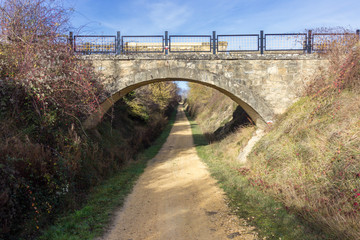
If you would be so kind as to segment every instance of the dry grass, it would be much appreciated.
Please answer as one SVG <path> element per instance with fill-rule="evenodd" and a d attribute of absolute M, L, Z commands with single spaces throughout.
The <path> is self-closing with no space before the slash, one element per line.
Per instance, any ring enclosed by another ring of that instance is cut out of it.
<path fill-rule="evenodd" d="M 264 193 L 258 188 L 254 188 L 249 182 L 246 177 L 249 173 L 250 169 L 237 160 L 239 152 L 241 152 L 252 136 L 255 130 L 255 126 L 250 125 L 241 127 L 221 141 L 218 141 L 211 144 L 203 144 L 207 142 L 205 138 L 201 133 L 200 126 L 191 120 L 191 124 L 197 151 L 201 159 L 207 164 L 212 175 L 217 179 L 219 184 L 224 190 L 229 199 L 229 205 L 237 216 L 246 220 L 251 225 L 256 226 L 259 236 L 263 239 L 327 239 L 327 237 L 322 233 L 309 227 L 294 215 L 288 213 L 281 203 L 276 201 L 271 197 Z"/>
<path fill-rule="evenodd" d="M 229 164 L 238 166 L 239 165 L 236 160 L 238 157 L 240 153 L 244 148 L 252 136 L 256 129 L 257 128 L 253 125 L 246 125 L 248 126 L 243 126 L 239 128 L 234 132 L 221 141 L 212 143 L 213 147 L 214 154 L 218 156 L 222 156 L 223 160 Z"/>
<path fill-rule="evenodd" d="M 360 239 L 360 213 L 359 202 L 360 188 L 360 96 L 353 92 L 343 91 L 339 96 L 319 103 L 309 98 L 304 99 L 293 107 L 283 119 L 279 120 L 273 130 L 266 136 L 260 142 L 249 157 L 251 164 L 251 173 L 250 180 L 252 184 L 260 187 L 280 200 L 291 209 L 310 221 L 337 236 L 347 239 Z"/>

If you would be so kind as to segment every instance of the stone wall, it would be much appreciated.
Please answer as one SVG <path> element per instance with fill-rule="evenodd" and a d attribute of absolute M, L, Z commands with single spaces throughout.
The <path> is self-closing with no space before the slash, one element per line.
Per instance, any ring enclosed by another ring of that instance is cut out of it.
<path fill-rule="evenodd" d="M 97 70 L 103 73 L 104 77 L 102 80 L 110 96 L 102 105 L 102 113 L 98 113 L 98 117 L 93 117 L 86 122 L 87 127 L 91 127 L 104 112 L 116 101 L 129 92 L 139 87 L 153 82 L 182 80 L 200 83 L 217 89 L 231 98 L 243 108 L 258 125 L 272 121 L 275 114 L 281 114 L 293 103 L 297 100 L 299 93 L 306 83 L 306 76 L 313 75 L 320 66 L 325 66 L 327 61 L 314 54 L 309 55 L 301 54 L 267 54 L 263 55 L 257 54 L 222 54 L 214 55 L 206 54 L 202 55 L 198 54 L 146 55 L 97 55 L 81 56 L 85 61 L 92 61 Z"/>

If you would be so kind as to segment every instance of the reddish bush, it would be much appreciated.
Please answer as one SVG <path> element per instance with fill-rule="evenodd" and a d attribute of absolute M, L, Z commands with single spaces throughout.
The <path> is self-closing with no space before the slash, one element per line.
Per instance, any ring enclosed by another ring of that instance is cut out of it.
<path fill-rule="evenodd" d="M 23 238 L 28 239 L 41 225 L 41 221 L 47 221 L 47 215 L 52 214 L 55 205 L 59 205 L 60 199 L 74 184 L 74 179 L 80 170 L 81 160 L 88 154 L 94 154 L 94 151 L 83 153 L 81 137 L 74 131 L 73 122 L 78 123 L 98 107 L 100 98 L 103 91 L 102 86 L 97 82 L 98 76 L 91 65 L 77 59 L 63 34 L 67 31 L 67 23 L 69 11 L 57 5 L 56 1 L 46 0 L 5 0 L 0 2 L 0 155 L 0 238 L 12 236 L 19 230 L 24 233 Z"/>
<path fill-rule="evenodd" d="M 0 45 L 1 49 L 1 78 L 7 82 L 13 82 L 19 87 L 24 88 L 29 95 L 33 97 L 33 104 L 37 112 L 41 115 L 47 114 L 50 110 L 50 106 L 54 107 L 62 113 L 76 117 L 80 115 L 87 115 L 96 109 L 99 103 L 99 98 L 102 91 L 101 85 L 96 81 L 98 78 L 90 64 L 80 61 L 75 57 L 64 36 L 67 25 L 68 11 L 58 6 L 54 5 L 54 1 L 38 0 L 4 0 L 1 5 L 0 13 L 1 41 Z"/>
<path fill-rule="evenodd" d="M 351 90 L 359 89 L 360 83 L 359 79 L 360 77 L 360 67 L 359 63 L 360 53 L 359 37 L 349 30 L 340 28 L 330 29 L 318 29 L 313 31 L 330 35 L 324 35 L 323 39 L 320 39 L 317 45 L 317 49 L 323 50 L 317 53 L 325 56 L 329 61 L 329 65 L 327 69 L 322 69 L 314 80 L 311 81 L 306 90 L 306 95 L 313 95 L 326 94 L 335 92 L 339 92 L 344 89 L 353 89 Z"/>

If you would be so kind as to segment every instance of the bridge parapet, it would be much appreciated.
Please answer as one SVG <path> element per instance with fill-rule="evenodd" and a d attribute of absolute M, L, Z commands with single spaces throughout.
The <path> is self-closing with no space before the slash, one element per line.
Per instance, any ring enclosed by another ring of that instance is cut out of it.
<path fill-rule="evenodd" d="M 83 55 L 79 55 L 79 59 L 88 60 L 151 60 L 210 60 L 208 61 L 215 60 L 273 60 L 325 60 L 325 58 L 318 54 L 304 54 L 293 52 L 290 53 L 286 52 L 285 53 L 281 52 L 276 53 L 262 54 L 247 53 L 241 52 L 243 53 L 220 53 L 215 55 L 211 54 L 198 53 L 178 54 L 165 55 L 149 53 L 145 54 L 135 54 L 122 55 L 99 54 Z"/>
<path fill-rule="evenodd" d="M 88 120 L 86 126 L 90 127 L 100 120 L 102 115 L 110 108 L 113 103 L 129 92 L 137 88 L 150 83 L 162 81 L 188 81 L 198 83 L 215 88 L 230 97 L 243 108 L 258 125 L 273 121 L 275 114 L 281 114 L 298 98 L 300 91 L 306 83 L 306 76 L 314 74 L 319 67 L 327 65 L 327 60 L 315 54 L 240 54 L 219 54 L 215 55 L 209 54 L 162 55 L 156 54 L 112 55 L 103 55 L 89 55 L 79 56 L 83 60 L 92 62 L 97 70 L 101 72 L 104 76 L 102 80 L 106 90 L 109 94 L 109 98 L 102 104 L 102 108 L 97 117 L 92 117 L 93 120 Z"/>

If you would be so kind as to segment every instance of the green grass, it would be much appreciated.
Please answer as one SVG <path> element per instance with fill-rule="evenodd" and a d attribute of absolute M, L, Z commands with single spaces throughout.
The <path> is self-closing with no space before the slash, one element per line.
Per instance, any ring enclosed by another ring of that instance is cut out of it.
<path fill-rule="evenodd" d="M 139 154 L 135 162 L 130 164 L 102 184 L 94 188 L 91 192 L 88 201 L 82 208 L 71 213 L 59 219 L 56 224 L 48 228 L 38 239 L 43 240 L 86 240 L 101 236 L 104 232 L 105 227 L 109 224 L 113 216 L 114 211 L 122 206 L 126 197 L 131 191 L 137 179 L 143 172 L 146 167 L 148 160 L 152 159 L 159 151 L 166 140 L 170 132 L 175 120 L 176 112 L 174 112 L 170 119 L 168 124 L 162 133 L 157 139 L 152 146 L 147 149 L 142 153 Z"/>
<path fill-rule="evenodd" d="M 254 226 L 261 237 L 268 239 L 304 239 L 308 240 L 313 239 L 327 239 L 324 235 L 317 233 L 295 216 L 290 214 L 283 205 L 249 184 L 248 180 L 243 176 L 234 168 L 234 164 L 229 164 L 220 156 L 215 153 L 219 150 L 213 145 L 207 145 L 205 137 L 202 135 L 201 130 L 197 123 L 187 115 L 190 122 L 198 155 L 208 166 L 212 175 L 218 182 L 227 194 L 229 201 L 229 205 L 234 212 L 238 217 L 246 219 L 248 223 Z"/>

